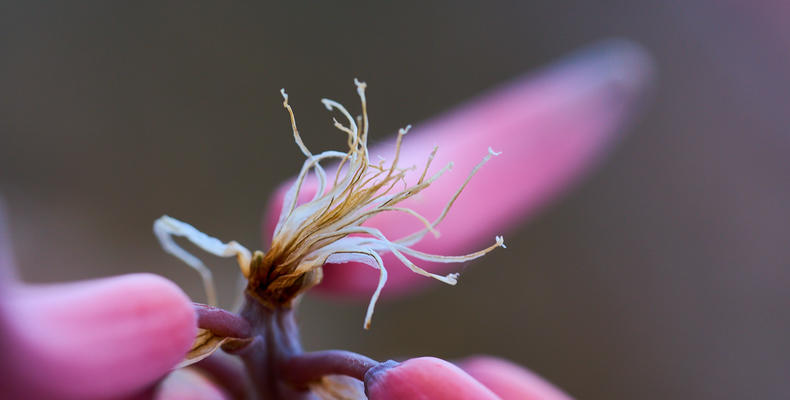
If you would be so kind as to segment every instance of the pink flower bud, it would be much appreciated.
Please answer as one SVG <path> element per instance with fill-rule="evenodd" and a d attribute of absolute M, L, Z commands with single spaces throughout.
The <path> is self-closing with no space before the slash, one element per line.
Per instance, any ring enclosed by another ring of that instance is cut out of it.
<path fill-rule="evenodd" d="M 423 357 L 408 360 L 402 363 L 369 371 L 365 378 L 366 388 L 369 399 L 374 400 L 394 400 L 403 399 L 418 400 L 422 399 L 441 400 L 495 400 L 500 399 L 494 393 L 455 365 L 441 359 L 430 357 Z"/>
<path fill-rule="evenodd" d="M 570 397 L 534 373 L 508 361 L 488 356 L 469 357 L 458 364 L 466 372 L 495 393 L 503 400 L 570 400 Z"/>
<path fill-rule="evenodd" d="M 133 274 L 119 277 L 65 284 L 28 286 L 14 284 L 4 293 L 0 313 L 0 346 L 3 356 L 0 360 L 0 386 L 8 398 L 35 398 L 90 399 L 129 396 L 156 382 L 183 358 L 193 341 L 196 331 L 196 317 L 190 301 L 176 285 L 161 277 L 149 274 Z"/>

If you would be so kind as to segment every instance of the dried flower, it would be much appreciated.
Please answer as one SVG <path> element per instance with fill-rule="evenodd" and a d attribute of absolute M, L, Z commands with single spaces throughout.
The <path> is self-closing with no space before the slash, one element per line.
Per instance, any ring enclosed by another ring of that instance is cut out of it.
<path fill-rule="evenodd" d="M 407 256 L 432 262 L 458 263 L 478 258 L 498 247 L 505 247 L 503 237 L 497 236 L 494 244 L 480 251 L 460 256 L 444 256 L 424 253 L 410 247 L 430 232 L 438 238 L 437 225 L 443 220 L 453 203 L 478 169 L 497 153 L 489 148 L 488 153 L 472 170 L 464 182 L 450 198 L 441 213 L 432 222 L 412 209 L 398 206 L 401 202 L 419 194 L 453 166 L 451 162 L 429 177 L 428 170 L 439 146 L 429 154 L 416 183 L 406 183 L 406 171 L 417 167 L 401 168 L 398 164 L 402 141 L 411 126 L 400 130 L 397 137 L 394 159 L 388 164 L 382 158 L 377 165 L 371 162 L 368 150 L 369 125 L 365 92 L 366 84 L 355 80 L 363 112 L 355 119 L 340 103 L 327 99 L 321 100 L 328 110 L 336 110 L 346 118 L 347 126 L 334 119 L 334 126 L 347 136 L 348 151 L 327 151 L 314 155 L 305 145 L 297 128 L 294 113 L 285 90 L 281 91 L 290 118 L 295 141 L 306 159 L 298 176 L 285 196 L 279 218 L 274 231 L 270 250 L 266 253 L 258 252 L 251 256 L 248 250 L 236 242 L 224 243 L 204 234 L 186 223 L 164 216 L 155 222 L 154 229 L 165 249 L 200 271 L 205 280 L 211 304 L 215 298 L 209 272 L 200 261 L 173 242 L 170 235 L 183 236 L 202 248 L 218 256 L 236 256 L 243 274 L 248 280 L 247 293 L 270 308 L 289 307 L 297 296 L 321 281 L 324 263 L 362 262 L 378 269 L 380 278 L 366 313 L 364 327 L 369 328 L 376 301 L 387 280 L 387 270 L 379 254 L 391 251 L 412 272 L 452 285 L 457 283 L 457 273 L 438 275 L 427 271 L 414 264 Z M 384 212 L 402 213 L 421 221 L 423 229 L 395 240 L 388 239 L 379 229 L 362 225 L 371 217 Z M 312 199 L 304 204 L 296 204 L 300 190 L 310 171 L 314 172 L 319 185 Z M 335 159 L 339 162 L 332 177 L 327 174 L 320 162 Z M 402 183 L 404 188 L 396 189 Z"/>
<path fill-rule="evenodd" d="M 379 281 L 366 318 L 367 323 L 381 288 L 388 255 L 405 260 L 407 275 L 395 268 L 390 281 L 400 292 L 413 285 L 414 271 L 453 284 L 455 274 L 438 274 L 443 263 L 474 258 L 503 244 L 500 238 L 487 249 L 461 257 L 435 257 L 428 252 L 453 252 L 518 221 L 585 169 L 625 118 L 649 75 L 649 62 L 638 47 L 618 41 L 596 46 L 536 77 L 520 81 L 426 127 L 411 151 L 401 145 L 406 128 L 396 138 L 392 162 L 369 163 L 367 147 L 368 123 L 363 84 L 357 83 L 362 101 L 362 116 L 356 119 L 333 101 L 324 104 L 346 117 L 348 125 L 336 124 L 349 140 L 348 153 L 310 155 L 294 127 L 294 137 L 308 159 L 290 191 L 279 192 L 274 201 L 281 216 L 270 223 L 275 242 L 268 253 L 252 253 L 236 242 L 222 243 L 187 224 L 165 216 L 156 222 L 155 231 L 165 248 L 202 273 L 210 305 L 216 303 L 210 272 L 201 261 L 176 245 L 171 236 L 183 236 L 213 255 L 236 258 L 249 282 L 245 305 L 238 314 L 201 304 L 192 304 L 176 286 L 159 277 L 139 274 L 86 282 L 38 287 L 20 283 L 13 277 L 10 254 L 0 228 L 0 348 L 0 394 L 12 398 L 65 398 L 94 399 L 136 396 L 163 399 L 183 398 L 208 397 L 311 399 L 315 397 L 388 399 L 414 395 L 435 398 L 568 399 L 566 395 L 522 368 L 502 360 L 477 357 L 454 365 L 434 358 L 379 362 L 341 349 L 303 353 L 292 309 L 297 296 L 320 281 L 324 263 L 360 261 L 379 270 Z M 459 182 L 427 175 L 428 164 L 416 170 L 398 167 L 398 163 L 411 164 L 428 137 L 449 140 L 448 132 L 460 133 L 448 152 L 467 163 L 469 147 L 478 148 L 482 139 L 509 152 L 482 172 L 482 185 L 469 187 L 472 201 L 460 204 L 461 223 L 449 216 L 449 241 L 429 237 L 481 163 L 464 165 L 473 171 Z M 181 365 L 191 364 L 220 348 L 242 359 L 244 367 L 226 361 L 227 354 L 217 353 L 158 382 L 182 357 L 198 326 L 198 339 Z M 431 183 L 454 195 L 440 206 L 431 197 L 418 207 L 408 206 L 408 198 Z M 327 290 L 351 292 L 369 288 L 364 281 L 333 269 Z M 402 227 L 399 221 L 377 224 L 393 214 L 408 215 L 422 227 L 412 231 L 384 230 L 383 225 Z M 340 161 L 337 169 L 327 173 L 318 163 L 331 157 Z M 412 265 L 406 256 L 427 261 L 431 274 Z M 493 195 L 504 204 L 499 207 L 478 207 Z M 297 204 L 300 191 L 315 193 L 312 200 Z M 423 217 L 426 209 L 439 215 L 433 222 Z M 406 173 L 422 175 L 409 187 Z M 403 237 L 391 241 L 380 232 Z M 471 224 L 475 229 L 454 229 Z M 521 115 L 521 106 L 532 110 Z M 501 185 L 502 180 L 519 183 Z"/>

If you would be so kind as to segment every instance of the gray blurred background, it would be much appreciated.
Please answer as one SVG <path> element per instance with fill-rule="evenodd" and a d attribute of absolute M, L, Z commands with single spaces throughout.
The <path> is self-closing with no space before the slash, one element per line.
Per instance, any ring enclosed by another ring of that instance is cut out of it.
<path fill-rule="evenodd" d="M 318 98 L 326 96 L 354 104 L 353 76 L 367 80 L 377 139 L 410 122 L 419 122 L 509 78 L 545 64 L 578 47 L 611 36 L 632 38 L 654 55 L 659 78 L 642 115 L 606 162 L 578 187 L 508 237 L 508 251 L 495 252 L 465 272 L 463 284 L 454 288 L 435 286 L 415 296 L 379 305 L 372 331 L 360 330 L 366 302 L 307 299 L 300 318 L 307 349 L 346 348 L 380 359 L 423 355 L 456 358 L 481 352 L 507 357 L 537 371 L 579 399 L 780 398 L 790 397 L 790 272 L 790 182 L 787 175 L 790 144 L 790 32 L 786 2 L 689 1 L 685 2 L 612 1 L 446 2 L 303 2 L 225 5 L 218 2 L 97 3 L 77 6 L 59 2 L 1 2 L 0 7 L 0 192 L 7 203 L 20 274 L 28 281 L 46 283 L 150 270 L 173 280 L 198 300 L 203 298 L 198 276 L 161 251 L 151 232 L 152 220 L 167 212 L 216 236 L 259 247 L 261 214 L 271 190 L 297 170 L 302 159 L 292 141 L 278 90 L 285 86 L 298 109 L 300 126 L 312 148 L 326 149 L 336 145 Z M 224 305 L 233 303 L 236 274 L 234 262 L 211 259 Z"/>

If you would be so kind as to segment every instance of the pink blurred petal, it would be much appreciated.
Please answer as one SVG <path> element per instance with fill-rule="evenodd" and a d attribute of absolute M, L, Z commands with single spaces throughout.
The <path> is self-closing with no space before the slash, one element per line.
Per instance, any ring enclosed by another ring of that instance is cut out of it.
<path fill-rule="evenodd" d="M 173 372 L 158 386 L 153 398 L 156 400 L 224 400 L 232 398 L 219 388 L 206 376 L 192 368 L 183 368 Z"/>
<path fill-rule="evenodd" d="M 452 160 L 456 167 L 427 189 L 422 197 L 403 203 L 431 219 L 439 215 L 446 202 L 490 147 L 503 153 L 489 161 L 473 179 L 439 228 L 442 234 L 438 240 L 429 235 L 413 248 L 427 252 L 445 255 L 464 254 L 494 242 L 494 237 L 523 222 L 591 167 L 627 120 L 650 78 L 651 64 L 643 50 L 635 44 L 623 41 L 610 41 L 589 48 L 536 74 L 527 75 L 432 121 L 418 125 L 404 140 L 400 166 L 422 165 L 435 144 L 440 148 L 432 167 L 433 172 Z M 376 272 L 357 263 L 327 266 L 321 289 L 335 293 L 370 295 L 377 280 Z M 384 292 L 392 295 L 431 282 L 411 272 L 389 253 L 383 257 L 389 272 L 389 280 Z M 420 229 L 420 222 L 391 212 L 374 217 L 366 225 L 375 226 L 394 239 Z M 270 237 L 286 190 L 281 187 L 271 202 L 265 225 L 266 237 Z M 420 266 L 433 272 L 444 273 L 461 269 L 459 265 L 419 262 Z M 372 160 L 379 154 L 389 159 L 395 148 L 392 141 L 371 149 Z M 308 182 L 304 195 L 315 191 L 315 182 Z"/>
<path fill-rule="evenodd" d="M 3 357 L 0 361 L 0 386 L 9 398 L 42 398 L 89 399 L 127 396 L 142 390 L 164 376 L 187 352 L 196 333 L 196 319 L 190 300 L 178 287 L 166 279 L 150 274 L 136 274 L 119 277 L 65 284 L 13 287 L 6 293 L 0 314 L 1 349 Z"/>
<path fill-rule="evenodd" d="M 419 400 L 424 399 L 445 400 L 493 400 L 500 399 L 495 394 L 455 365 L 440 359 L 431 357 L 422 357 L 408 360 L 394 367 L 373 372 L 366 376 L 366 386 L 369 399 L 374 400 L 391 400 L 402 399 Z"/>
<path fill-rule="evenodd" d="M 458 363 L 461 368 L 504 400 L 570 400 L 570 397 L 537 375 L 511 362 L 497 358 L 485 356 L 478 356 L 469 358 Z"/>

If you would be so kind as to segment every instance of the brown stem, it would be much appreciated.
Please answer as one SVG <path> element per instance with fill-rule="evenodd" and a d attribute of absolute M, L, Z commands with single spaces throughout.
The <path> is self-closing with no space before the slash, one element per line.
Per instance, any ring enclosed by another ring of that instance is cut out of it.
<path fill-rule="evenodd" d="M 325 375 L 346 375 L 364 381 L 366 372 L 380 363 L 362 355 L 347 351 L 339 350 L 328 350 L 295 355 L 281 365 L 283 378 L 296 388 L 306 388 L 309 383 L 318 381 Z"/>
<path fill-rule="evenodd" d="M 281 365 L 287 360 L 302 353 L 298 332 L 292 309 L 283 307 L 271 309 L 263 305 L 248 295 L 241 313 L 241 317 L 247 320 L 252 329 L 252 342 L 245 347 L 230 352 L 240 356 L 244 363 L 256 394 L 255 398 L 266 400 L 303 400 L 314 399 L 313 395 L 308 391 L 292 387 L 283 378 Z"/>
<path fill-rule="evenodd" d="M 230 359 L 231 356 L 217 352 L 193 365 L 199 368 L 210 376 L 214 382 L 225 390 L 233 399 L 240 400 L 250 399 L 250 395 L 245 372 L 241 364 L 237 363 L 235 359 Z"/>
<path fill-rule="evenodd" d="M 252 329 L 248 321 L 240 316 L 222 309 L 207 305 L 198 303 L 192 303 L 197 313 L 198 327 L 209 330 L 219 336 L 225 337 L 242 338 L 248 338 L 252 333 Z"/>

